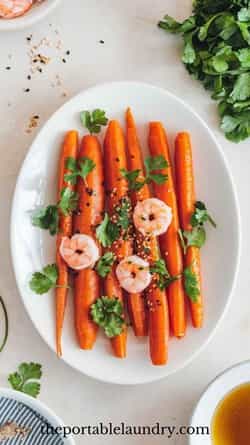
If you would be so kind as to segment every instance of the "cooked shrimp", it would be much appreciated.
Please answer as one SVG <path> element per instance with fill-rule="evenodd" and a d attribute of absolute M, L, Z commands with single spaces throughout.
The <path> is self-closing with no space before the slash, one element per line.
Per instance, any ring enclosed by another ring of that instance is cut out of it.
<path fill-rule="evenodd" d="M 62 257 L 69 267 L 76 270 L 80 270 L 88 268 L 93 268 L 100 256 L 99 249 L 94 240 L 94 239 L 87 235 L 83 234 L 76 234 L 71 238 L 67 237 L 63 237 L 60 247 L 60 253 Z"/>
<path fill-rule="evenodd" d="M 32 4 L 33 4 L 33 0 L 0 0 L 0 17 L 6 19 L 11 19 L 22 15 L 31 8 Z"/>
<path fill-rule="evenodd" d="M 150 198 L 145 200 L 138 203 L 135 208 L 133 216 L 134 224 L 138 231 L 142 233 L 145 236 L 158 236 L 166 232 L 171 222 L 172 218 L 172 212 L 171 208 L 162 201 L 156 198 Z"/>
<path fill-rule="evenodd" d="M 127 257 L 120 262 L 116 269 L 116 274 L 121 287 L 130 293 L 137 293 L 141 292 L 148 287 L 151 281 L 152 277 L 150 272 L 149 263 L 145 261 L 141 258 L 135 255 Z"/>

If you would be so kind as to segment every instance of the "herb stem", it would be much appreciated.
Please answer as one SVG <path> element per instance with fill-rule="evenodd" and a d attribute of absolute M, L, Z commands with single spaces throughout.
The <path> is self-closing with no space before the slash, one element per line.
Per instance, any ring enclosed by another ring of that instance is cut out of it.
<path fill-rule="evenodd" d="M 3 310 L 4 318 L 5 327 L 4 331 L 4 335 L 3 340 L 0 346 L 0 353 L 2 352 L 7 342 L 9 329 L 9 323 L 7 310 L 4 302 L 2 297 L 0 295 L 0 303 Z"/>

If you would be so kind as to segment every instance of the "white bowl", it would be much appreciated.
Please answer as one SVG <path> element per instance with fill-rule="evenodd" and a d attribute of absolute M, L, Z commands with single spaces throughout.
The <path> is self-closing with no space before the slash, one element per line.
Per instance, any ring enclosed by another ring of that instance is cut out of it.
<path fill-rule="evenodd" d="M 62 427 L 65 425 L 63 421 L 53 413 L 54 412 L 37 399 L 31 397 L 23 393 L 6 388 L 0 388 L 0 398 L 2 397 L 19 402 L 31 409 L 36 413 L 42 416 L 46 420 L 48 421 L 48 424 L 55 428 L 58 427 Z M 65 445 L 75 445 L 74 439 L 70 436 L 63 439 Z M 15 421 L 15 418 L 10 420 Z"/>
<path fill-rule="evenodd" d="M 30 27 L 47 16 L 50 13 L 54 10 L 61 0 L 45 0 L 40 4 L 36 4 L 26 13 L 23 16 L 12 19 L 0 19 L 0 31 L 14 31 Z"/>
<path fill-rule="evenodd" d="M 192 427 L 197 428 L 197 426 L 207 426 L 211 429 L 212 418 L 218 405 L 225 397 L 229 393 L 236 387 L 250 382 L 250 361 L 244 361 L 246 362 L 239 363 L 228 369 L 221 374 L 213 381 L 209 385 L 201 397 L 193 413 L 190 424 Z M 192 435 L 189 439 L 189 445 L 212 445 L 211 436 L 207 435 L 203 436 L 201 435 Z"/>

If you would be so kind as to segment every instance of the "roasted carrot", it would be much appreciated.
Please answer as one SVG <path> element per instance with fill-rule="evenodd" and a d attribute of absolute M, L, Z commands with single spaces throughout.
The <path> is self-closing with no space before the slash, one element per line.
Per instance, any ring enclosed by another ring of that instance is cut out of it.
<path fill-rule="evenodd" d="M 157 198 L 165 202 L 172 210 L 172 221 L 167 232 L 160 236 L 160 247 L 162 256 L 165 260 L 168 269 L 171 276 L 180 276 L 180 278 L 170 284 L 167 291 L 170 313 L 170 319 L 171 331 L 173 335 L 179 338 L 184 337 L 186 330 L 186 319 L 185 296 L 181 275 L 183 271 L 183 255 L 178 232 L 180 228 L 179 224 L 179 220 L 177 202 L 172 166 L 167 138 L 164 128 L 160 122 L 151 122 L 149 126 L 149 145 L 151 156 L 163 156 L 166 160 L 168 164 L 167 168 L 160 171 L 168 176 L 167 182 L 160 184 L 153 183 L 154 192 Z"/>
<path fill-rule="evenodd" d="M 127 169 L 125 146 L 125 139 L 121 128 L 118 122 L 114 120 L 109 122 L 109 125 L 105 135 L 104 146 L 105 183 L 105 185 L 108 196 L 107 202 L 109 214 L 111 217 L 115 214 L 117 206 L 121 205 L 121 200 L 128 197 L 128 188 L 126 179 L 121 176 L 121 169 Z M 104 281 L 105 296 L 116 297 L 125 305 L 125 294 L 120 287 L 115 272 L 115 266 L 113 266 L 112 270 Z M 121 238 L 113 243 L 111 247 L 112 252 L 115 254 L 118 261 L 132 254 L 132 245 L 131 240 L 127 239 L 125 240 Z M 126 357 L 126 351 L 127 333 L 125 328 L 123 333 L 111 339 L 111 341 L 114 353 L 117 357 L 122 358 Z"/>
<path fill-rule="evenodd" d="M 195 194 L 194 176 L 193 171 L 192 151 L 190 137 L 188 133 L 183 132 L 177 135 L 175 147 L 175 165 L 176 169 L 177 191 L 179 211 L 181 226 L 182 230 L 192 230 L 191 222 L 191 217 L 194 212 L 196 199 Z M 203 299 L 201 289 L 200 255 L 200 249 L 191 245 L 187 250 L 185 257 L 185 267 L 191 267 L 197 279 L 200 291 L 200 295 L 196 303 L 190 301 L 190 305 L 192 321 L 194 327 L 198 328 L 202 327 L 203 323 L 204 314 Z"/>
<path fill-rule="evenodd" d="M 82 233 L 95 238 L 95 227 L 102 222 L 104 207 L 104 178 L 102 152 L 100 143 L 96 136 L 87 135 L 83 137 L 78 158 L 80 163 L 82 158 L 87 158 L 94 162 L 95 167 L 88 175 L 85 181 L 81 178 L 78 179 L 77 186 L 77 191 L 79 195 L 79 203 L 73 219 L 74 233 Z M 76 273 L 74 282 L 75 284 L 74 294 L 75 314 L 75 322 L 76 332 L 80 347 L 83 349 L 92 349 L 95 342 L 98 328 L 96 324 L 91 320 L 90 311 L 91 306 L 101 294 L 101 284 L 99 276 L 94 269 L 85 269 Z"/>
<path fill-rule="evenodd" d="M 61 287 L 56 287 L 56 347 L 58 356 L 62 355 L 61 339 L 67 298 L 68 288 L 68 268 L 61 256 L 59 252 L 59 248 L 63 237 L 72 235 L 72 215 L 68 215 L 66 216 L 61 213 L 59 215 L 59 232 L 57 238 L 57 246 L 56 261 L 58 269 L 58 278 L 57 285 Z M 69 157 L 76 159 L 78 148 L 78 133 L 75 131 L 69 131 L 65 137 L 60 156 L 59 165 L 58 195 L 59 201 L 60 199 L 62 190 L 67 187 L 74 191 L 74 186 L 68 183 L 64 179 L 64 175 L 70 172 L 66 169 L 66 162 Z"/>
<path fill-rule="evenodd" d="M 147 320 L 149 324 L 149 333 L 150 351 L 152 363 L 156 365 L 162 365 L 167 362 L 169 329 L 168 310 L 166 292 L 157 288 L 155 282 L 156 276 L 153 281 L 145 293 L 146 303 L 148 307 L 148 317 L 146 316 L 145 307 L 141 294 L 131 295 L 129 300 L 130 304 L 130 311 L 133 315 L 132 319 L 135 332 L 142 328 L 146 334 L 147 324 Z M 142 153 L 138 137 L 135 122 L 131 111 L 129 108 L 126 112 L 128 152 L 128 166 L 130 171 L 137 170 L 141 171 L 138 181 L 145 179 L 145 174 Z M 152 264 L 159 259 L 159 252 L 158 243 L 156 237 L 144 236 L 137 230 L 135 246 L 136 254 Z M 147 183 L 138 191 L 132 192 L 132 203 L 134 207 L 140 201 L 151 198 L 151 192 Z"/>

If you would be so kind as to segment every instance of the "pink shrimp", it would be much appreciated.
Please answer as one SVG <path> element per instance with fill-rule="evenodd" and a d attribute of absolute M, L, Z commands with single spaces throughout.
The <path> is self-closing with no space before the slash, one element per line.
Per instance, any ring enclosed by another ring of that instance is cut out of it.
<path fill-rule="evenodd" d="M 162 201 L 156 198 L 150 198 L 145 200 L 138 203 L 135 208 L 133 216 L 134 224 L 138 231 L 142 233 L 145 236 L 158 236 L 166 232 L 171 222 L 172 218 L 172 212 L 171 208 Z"/>
<path fill-rule="evenodd" d="M 121 287 L 131 294 L 135 293 L 139 293 L 146 289 L 149 285 L 151 281 L 152 277 L 150 272 L 150 268 L 149 263 L 144 260 L 138 256 L 134 255 L 126 258 L 120 262 L 116 269 L 116 274 Z"/>
<path fill-rule="evenodd" d="M 18 17 L 22 15 L 30 9 L 33 3 L 33 0 L 0 0 L 0 18 L 6 19 L 10 19 Z"/>
<path fill-rule="evenodd" d="M 76 234 L 71 238 L 67 237 L 63 237 L 60 247 L 60 253 L 62 257 L 69 267 L 76 270 L 81 270 L 89 268 L 93 268 L 95 264 L 98 260 L 100 256 L 99 249 L 93 238 L 87 235 L 83 234 Z"/>

